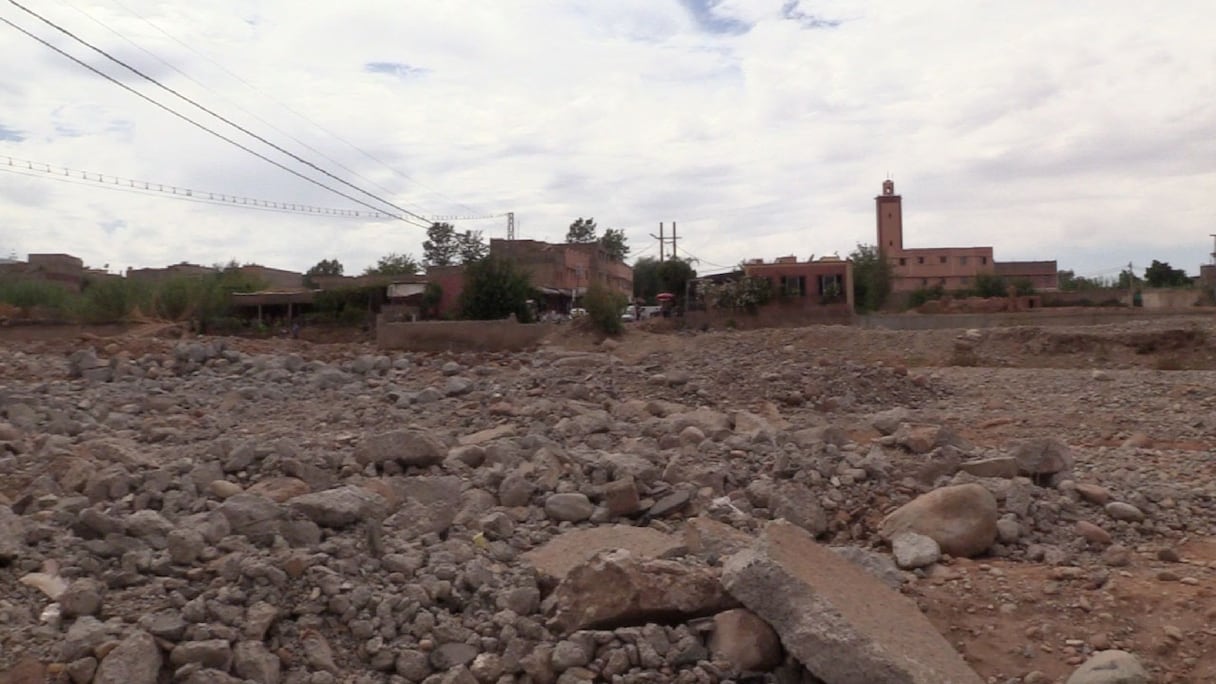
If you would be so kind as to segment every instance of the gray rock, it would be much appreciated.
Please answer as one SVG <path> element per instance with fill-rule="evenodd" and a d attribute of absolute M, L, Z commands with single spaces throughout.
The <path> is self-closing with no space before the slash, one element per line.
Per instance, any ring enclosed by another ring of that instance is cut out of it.
<path fill-rule="evenodd" d="M 431 653 L 429 659 L 431 665 L 434 669 L 442 671 L 469 664 L 478 654 L 479 650 L 475 647 L 468 644 L 457 642 L 452 642 L 439 645 Z"/>
<path fill-rule="evenodd" d="M 261 641 L 242 641 L 237 644 L 233 652 L 233 671 L 240 677 L 246 680 L 250 680 L 258 684 L 278 684 L 280 680 L 281 663 L 279 657 L 268 650 Z"/>
<path fill-rule="evenodd" d="M 713 633 L 709 641 L 709 649 L 715 659 L 727 660 L 737 671 L 770 671 L 781 663 L 782 649 L 779 637 L 770 625 L 754 613 L 745 609 L 733 609 L 713 616 Z"/>
<path fill-rule="evenodd" d="M 0 505 L 0 564 L 8 563 L 19 558 L 24 546 L 24 526 L 20 517 L 11 510 L 8 506 Z"/>
<path fill-rule="evenodd" d="M 288 502 L 289 509 L 301 514 L 322 527 L 339 528 L 350 526 L 367 518 L 382 518 L 388 504 L 382 497 L 356 485 L 347 485 L 333 489 L 297 496 Z"/>
<path fill-rule="evenodd" d="M 813 536 L 818 536 L 826 532 L 828 528 L 827 517 L 814 493 L 804 485 L 793 482 L 785 482 L 775 488 L 770 496 L 770 507 L 775 518 L 782 518 L 806 530 Z"/>
<path fill-rule="evenodd" d="M 170 641 L 179 641 L 185 633 L 187 627 L 187 623 L 179 612 L 168 610 L 144 615 L 140 618 L 138 623 L 140 627 L 155 637 Z"/>
<path fill-rule="evenodd" d="M 723 567 L 723 582 L 731 593 L 776 630 L 787 650 L 820 680 L 843 683 L 898 682 L 906 684 L 982 684 L 983 680 L 973 671 L 909 599 L 889 589 L 816 542 L 802 529 L 780 520 L 767 525 L 756 546 L 728 558 Z"/>
<path fill-rule="evenodd" d="M 445 384 L 443 391 L 444 395 L 450 397 L 461 396 L 472 392 L 474 385 L 473 381 L 463 377 L 457 376 L 448 378 Z"/>
<path fill-rule="evenodd" d="M 426 467 L 442 463 L 447 454 L 447 447 L 427 433 L 413 429 L 402 429 L 370 436 L 361 441 L 355 452 L 355 458 L 360 465 L 375 464 L 379 465 L 388 461 L 394 461 L 403 466 Z"/>
<path fill-rule="evenodd" d="M 232 659 L 232 651 L 229 642 L 224 639 L 212 639 L 199 641 L 188 641 L 177 644 L 170 653 L 170 661 L 173 666 L 178 667 L 189 664 L 198 664 L 205 668 L 214 669 L 225 671 L 230 667 Z"/>
<path fill-rule="evenodd" d="M 1142 522 L 1145 518 L 1144 513 L 1134 505 L 1123 502 L 1115 502 L 1106 503 L 1104 509 L 1109 516 L 1116 520 L 1132 522 Z"/>
<path fill-rule="evenodd" d="M 906 579 L 903 572 L 899 570 L 892 558 L 886 554 L 853 546 L 833 547 L 829 549 L 839 556 L 858 566 L 888 587 L 897 590 L 905 583 Z"/>
<path fill-rule="evenodd" d="M 503 479 L 499 487 L 498 495 L 500 504 L 506 507 L 522 507 L 528 505 L 535 490 L 535 485 L 520 475 L 512 474 Z"/>
<path fill-rule="evenodd" d="M 105 625 L 92 616 L 85 616 L 73 621 L 60 645 L 60 661 L 71 661 L 88 656 L 92 653 L 93 649 L 110 639 Z"/>
<path fill-rule="evenodd" d="M 1017 462 L 1020 474 L 1031 476 L 1048 476 L 1056 473 L 1071 471 L 1073 464 L 1073 456 L 1067 444 L 1053 437 L 1025 439 L 1012 445 L 1008 452 Z"/>
<path fill-rule="evenodd" d="M 104 589 L 104 585 L 95 579 L 86 577 L 73 581 L 59 598 L 60 607 L 64 617 L 76 617 L 88 615 L 96 615 L 101 608 Z"/>
<path fill-rule="evenodd" d="M 550 495 L 546 500 L 544 508 L 547 515 L 552 519 L 559 521 L 577 522 L 589 519 L 594 511 L 594 506 L 585 494 L 578 493 L 563 493 Z"/>
<path fill-rule="evenodd" d="M 912 532 L 905 532 L 895 536 L 892 540 L 892 550 L 897 566 L 902 569 L 914 569 L 927 566 L 937 562 L 941 556 L 941 550 L 937 542 L 926 536 Z"/>
<path fill-rule="evenodd" d="M 228 520 L 232 533 L 246 536 L 252 542 L 262 544 L 270 542 L 279 531 L 280 523 L 285 516 L 284 510 L 269 499 L 255 494 L 243 493 L 227 499 L 216 509 Z"/>
<path fill-rule="evenodd" d="M 432 672 L 429 659 L 426 653 L 417 650 L 405 649 L 398 652 L 394 664 L 396 674 L 416 682 L 420 682 L 427 678 Z"/>
<path fill-rule="evenodd" d="M 554 647 L 550 658 L 552 666 L 559 673 L 572 668 L 586 666 L 591 659 L 581 644 L 568 640 L 558 641 Z"/>
<path fill-rule="evenodd" d="M 146 632 L 136 631 L 121 641 L 102 661 L 93 680 L 94 684 L 157 684 L 158 676 L 162 663 L 162 656 L 154 638 Z"/>
<path fill-rule="evenodd" d="M 1135 655 L 1121 650 L 1106 650 L 1095 653 L 1068 678 L 1066 684 L 1149 684 L 1149 676 Z"/>
<path fill-rule="evenodd" d="M 873 427 L 883 435 L 893 435 L 899 428 L 901 424 L 909 421 L 910 417 L 910 412 L 907 408 L 901 407 L 897 407 L 873 415 L 870 420 Z"/>
<path fill-rule="evenodd" d="M 447 531 L 456 518 L 461 501 L 461 478 L 446 476 L 432 477 L 414 476 L 393 479 L 392 486 L 402 502 L 397 512 L 384 521 L 385 527 L 395 530 L 405 538 L 413 538 L 430 533 L 439 534 Z"/>
<path fill-rule="evenodd" d="M 994 457 L 964 462 L 959 465 L 959 470 L 975 476 L 985 478 L 1012 478 L 1017 476 L 1019 472 L 1019 466 L 1016 458 L 1009 456 Z"/>
<path fill-rule="evenodd" d="M 179 529 L 170 532 L 167 537 L 167 548 L 171 562 L 180 565 L 190 565 L 196 561 L 206 546 L 206 541 L 202 533 L 193 529 Z"/>

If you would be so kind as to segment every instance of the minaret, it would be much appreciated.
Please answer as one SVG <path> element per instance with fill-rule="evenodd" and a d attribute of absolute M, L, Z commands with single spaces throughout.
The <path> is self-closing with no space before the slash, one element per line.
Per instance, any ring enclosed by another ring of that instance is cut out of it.
<path fill-rule="evenodd" d="M 895 193 L 893 180 L 888 179 L 882 183 L 882 194 L 876 197 L 877 233 L 878 249 L 889 256 L 903 251 L 901 196 Z"/>

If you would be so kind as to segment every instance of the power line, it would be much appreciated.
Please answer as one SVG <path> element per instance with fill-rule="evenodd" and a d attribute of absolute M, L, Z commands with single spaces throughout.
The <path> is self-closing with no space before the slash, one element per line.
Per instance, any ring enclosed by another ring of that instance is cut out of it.
<path fill-rule="evenodd" d="M 4 155 L 0 155 L 0 171 L 33 177 L 67 182 L 112 190 L 118 190 L 173 199 L 186 200 L 202 203 L 223 204 L 237 207 L 291 213 L 350 218 L 375 219 L 391 219 L 391 215 L 383 213 L 331 208 L 284 202 L 199 190 L 191 188 L 69 168 Z"/>
<path fill-rule="evenodd" d="M 211 57 L 171 34 L 147 18 L 118 0 L 111 0 L 112 3 L 120 7 L 166 37 L 184 47 L 216 67 L 254 92 L 277 104 L 285 110 L 349 147 L 365 157 L 377 163 L 407 181 L 433 191 L 438 196 L 448 200 L 470 213 L 479 213 L 479 211 L 446 195 L 437 191 L 407 174 L 396 169 L 386 162 L 357 146 L 336 133 L 317 123 L 302 113 L 264 92 L 259 88 L 232 71 Z"/>
<path fill-rule="evenodd" d="M 223 99 L 242 112 L 356 177 L 385 192 L 393 191 L 379 184 L 331 157 L 302 140 L 281 129 L 271 122 L 249 110 L 194 78 L 171 63 L 165 60 L 90 14 L 64 0 L 58 1 L 87 18 L 163 65 L 203 89 Z"/>
<path fill-rule="evenodd" d="M 282 153 L 320 173 L 356 191 L 403 213 L 425 221 L 424 217 L 349 182 L 255 133 L 157 80 L 79 37 L 70 31 L 14 0 L 9 0 L 10 3 L 79 43 L 162 89 L 193 105 L 203 111 Z M 115 79 L 109 79 L 118 84 L 126 86 Z"/>

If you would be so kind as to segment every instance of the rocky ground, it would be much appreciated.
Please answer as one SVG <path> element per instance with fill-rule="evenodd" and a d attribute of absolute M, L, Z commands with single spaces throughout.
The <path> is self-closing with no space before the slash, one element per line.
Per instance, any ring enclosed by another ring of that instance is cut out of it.
<path fill-rule="evenodd" d="M 1216 324 L 1199 318 L 1080 328 L 891 332 L 839 327 L 660 335 L 637 331 L 604 345 L 566 328 L 539 351 L 517 354 L 383 354 L 368 345 L 202 338 L 172 339 L 138 330 L 107 337 L 0 336 L 0 682 L 715 682 L 1207 682 L 1216 680 L 1213 581 L 1216 576 Z"/>

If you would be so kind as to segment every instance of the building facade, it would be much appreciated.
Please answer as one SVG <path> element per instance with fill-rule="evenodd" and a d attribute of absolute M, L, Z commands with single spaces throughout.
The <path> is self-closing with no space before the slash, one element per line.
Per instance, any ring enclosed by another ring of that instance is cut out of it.
<path fill-rule="evenodd" d="M 791 308 L 807 310 L 826 309 L 835 309 L 852 312 L 854 304 L 852 262 L 833 257 L 824 257 L 817 260 L 800 261 L 794 256 L 785 256 L 766 263 L 763 259 L 753 259 L 744 263 L 744 276 L 768 279 L 774 295 L 774 302 Z"/>
<path fill-rule="evenodd" d="M 877 226 L 877 244 L 892 267 L 892 290 L 897 293 L 937 287 L 947 290 L 964 290 L 974 286 L 976 277 L 982 274 L 997 276 L 1011 284 L 1021 280 L 1029 281 L 1036 290 L 1054 290 L 1058 288 L 1057 266 L 1055 261 L 1026 261 L 996 262 L 993 246 L 909 248 L 904 247 L 904 225 L 902 211 L 902 197 L 895 193 L 894 182 L 888 179 L 883 182 L 881 194 L 875 197 Z"/>
<path fill-rule="evenodd" d="M 80 291 L 84 280 L 85 270 L 81 258 L 66 254 L 47 254 L 29 254 L 25 262 L 9 260 L 0 265 L 0 280 L 14 281 L 19 280 L 27 280 L 51 283 L 73 292 Z"/>

